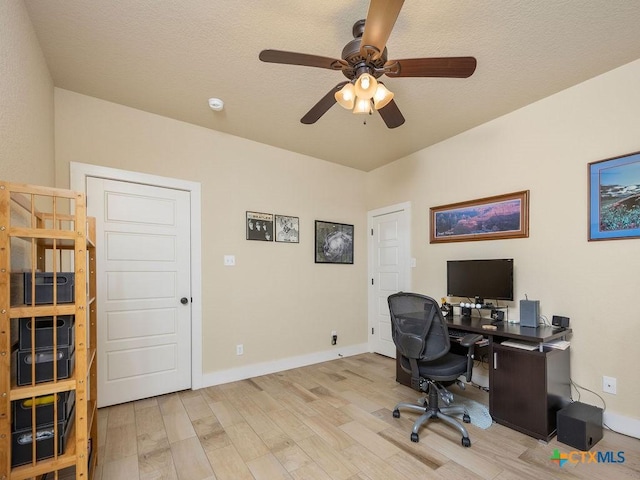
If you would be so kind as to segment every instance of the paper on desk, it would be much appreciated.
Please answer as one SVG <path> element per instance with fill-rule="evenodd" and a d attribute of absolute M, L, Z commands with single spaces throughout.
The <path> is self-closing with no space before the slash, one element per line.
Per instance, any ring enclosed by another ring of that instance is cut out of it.
<path fill-rule="evenodd" d="M 548 342 L 544 342 L 543 345 L 550 348 L 558 349 L 563 350 L 567 349 L 570 345 L 570 342 L 566 340 L 559 339 L 555 339 Z"/>
<path fill-rule="evenodd" d="M 501 345 L 527 350 L 532 351 L 536 350 L 538 348 L 538 344 L 530 343 L 521 341 L 507 340 L 509 341 L 505 341 L 501 342 Z"/>

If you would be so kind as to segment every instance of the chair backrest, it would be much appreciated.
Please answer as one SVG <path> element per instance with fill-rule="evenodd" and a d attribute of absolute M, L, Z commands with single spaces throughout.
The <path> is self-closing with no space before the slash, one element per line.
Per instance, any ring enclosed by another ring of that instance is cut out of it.
<path fill-rule="evenodd" d="M 391 318 L 393 340 L 400 354 L 408 358 L 426 361 L 434 360 L 446 354 L 450 348 L 450 343 L 447 326 L 437 301 L 430 297 L 414 293 L 399 292 L 388 297 L 388 302 Z"/>

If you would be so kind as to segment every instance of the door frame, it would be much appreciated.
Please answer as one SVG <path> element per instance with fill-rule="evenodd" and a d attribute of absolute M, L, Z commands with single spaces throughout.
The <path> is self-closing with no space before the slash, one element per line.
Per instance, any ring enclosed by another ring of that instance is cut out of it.
<path fill-rule="evenodd" d="M 129 171 L 106 167 L 75 162 L 70 162 L 70 186 L 72 190 L 86 193 L 87 177 L 94 177 L 106 179 L 186 191 L 190 193 L 190 201 L 191 229 L 190 233 L 191 251 L 191 295 L 192 299 L 191 308 L 191 389 L 195 390 L 203 387 L 202 356 L 202 308 L 201 213 L 201 183 Z"/>
<path fill-rule="evenodd" d="M 374 243 L 372 234 L 371 234 L 374 222 L 374 218 L 379 216 L 403 211 L 407 217 L 407 228 L 404 237 L 402 248 L 405 249 L 407 265 L 405 278 L 403 280 L 407 291 L 411 291 L 411 286 L 412 280 L 411 269 L 413 266 L 413 261 L 411 255 L 411 202 L 405 202 L 369 211 L 367 215 L 368 269 L 368 276 L 367 280 L 368 288 L 368 307 L 367 312 L 368 336 L 368 351 L 375 352 L 374 340 L 375 336 L 371 334 L 371 329 L 377 326 L 373 320 L 376 306 L 376 300 L 371 283 L 374 273 Z"/>

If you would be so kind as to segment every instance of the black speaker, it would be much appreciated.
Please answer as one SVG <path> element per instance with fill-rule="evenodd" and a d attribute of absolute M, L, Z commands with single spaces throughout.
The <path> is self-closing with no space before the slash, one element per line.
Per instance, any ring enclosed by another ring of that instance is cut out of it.
<path fill-rule="evenodd" d="M 602 422 L 603 409 L 579 402 L 574 402 L 557 412 L 557 440 L 562 443 L 566 444 L 582 451 L 588 451 L 603 437 Z"/>
<path fill-rule="evenodd" d="M 568 317 L 553 315 L 552 320 L 552 324 L 553 326 L 557 326 L 567 328 L 569 327 L 569 317 Z"/>

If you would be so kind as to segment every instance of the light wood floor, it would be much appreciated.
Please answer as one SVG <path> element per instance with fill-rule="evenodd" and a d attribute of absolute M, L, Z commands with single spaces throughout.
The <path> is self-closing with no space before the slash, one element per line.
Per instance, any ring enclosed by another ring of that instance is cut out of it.
<path fill-rule="evenodd" d="M 409 437 L 415 414 L 404 413 L 400 419 L 394 419 L 391 412 L 398 401 L 415 401 L 420 394 L 396 383 L 394 360 L 374 354 L 365 354 L 195 391 L 186 391 L 99 410 L 99 465 L 96 478 L 100 480 L 164 479 L 275 480 L 281 479 L 312 480 L 514 479 L 570 478 L 575 479 L 610 478 L 623 479 L 640 478 L 640 441 L 608 431 L 592 451 L 615 452 L 624 451 L 625 462 L 616 464 L 588 463 L 566 464 L 561 468 L 551 460 L 554 450 L 569 454 L 573 449 L 554 440 L 547 444 L 495 423 L 486 430 L 467 424 L 472 444 L 470 448 L 461 447 L 459 433 L 440 422 L 431 423 L 420 431 L 420 443 L 412 443 Z M 467 389 L 463 395 L 488 403 L 487 394 L 476 389 Z M 453 395 L 460 395 L 458 388 L 452 386 Z"/>

